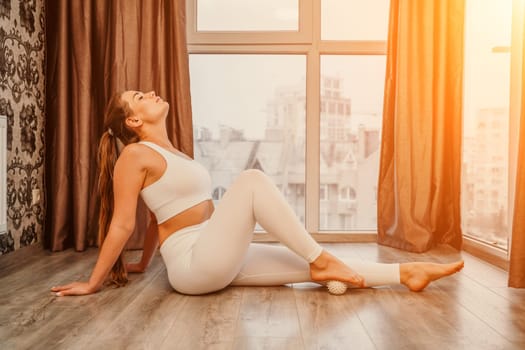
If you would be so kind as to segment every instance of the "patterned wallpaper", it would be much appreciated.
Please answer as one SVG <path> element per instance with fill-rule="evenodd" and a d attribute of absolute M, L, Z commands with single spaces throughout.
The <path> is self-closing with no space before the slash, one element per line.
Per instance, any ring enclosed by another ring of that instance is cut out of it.
<path fill-rule="evenodd" d="M 7 223 L 8 233 L 0 236 L 0 255 L 37 242 L 42 240 L 45 204 L 43 200 L 44 190 L 44 115 L 45 105 L 44 87 L 45 57 L 44 12 L 45 0 L 0 0 L 0 115 L 6 115 L 8 121 L 7 138 L 8 156 L 7 192 L 8 202 Z"/>

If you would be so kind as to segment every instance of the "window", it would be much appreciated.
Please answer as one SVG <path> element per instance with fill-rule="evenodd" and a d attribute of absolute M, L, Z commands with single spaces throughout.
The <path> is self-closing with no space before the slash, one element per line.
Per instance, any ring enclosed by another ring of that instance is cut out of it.
<path fill-rule="evenodd" d="M 306 89 L 304 81 L 305 55 L 215 54 L 190 55 L 191 94 L 192 98 L 194 128 L 207 130 L 208 139 L 196 139 L 200 149 L 206 150 L 207 157 L 198 152 L 194 157 L 209 169 L 213 185 L 220 184 L 229 187 L 239 173 L 244 169 L 253 168 L 261 170 L 271 177 L 280 188 L 299 216 L 305 216 L 304 195 L 301 204 L 293 191 L 287 191 L 289 187 L 305 183 L 305 110 L 301 102 L 305 99 Z"/>
<path fill-rule="evenodd" d="M 324 184 L 323 183 L 320 187 L 319 198 L 321 201 L 327 201 L 329 197 L 329 190 L 328 185 Z"/>
<path fill-rule="evenodd" d="M 339 200 L 342 201 L 346 201 L 355 200 L 356 196 L 356 194 L 355 190 L 351 187 L 347 186 L 348 187 L 343 187 L 340 189 L 339 196 Z"/>
<path fill-rule="evenodd" d="M 376 202 L 374 193 L 379 169 L 380 132 L 382 123 L 383 96 L 386 59 L 385 55 L 321 55 L 321 75 L 331 77 L 333 90 L 338 87 L 337 93 L 339 97 L 330 99 L 339 107 L 327 113 L 321 113 L 320 120 L 321 137 L 320 142 L 320 152 L 321 158 L 320 177 L 321 183 L 337 185 L 349 180 L 352 187 L 357 188 L 363 195 L 356 199 L 358 203 L 353 208 L 337 202 L 344 201 L 341 196 L 332 198 L 332 205 L 320 206 L 321 213 L 328 217 L 327 226 L 320 226 L 321 230 L 351 231 L 356 229 L 365 230 L 376 230 Z M 327 95 L 321 89 L 321 104 L 325 101 Z M 340 218 L 345 216 L 352 216 L 352 220 Z M 349 163 L 348 158 L 356 162 Z M 350 113 L 350 103 L 353 109 Z"/>
<path fill-rule="evenodd" d="M 298 0 L 266 0 L 262 1 L 254 0 L 197 0 L 197 27 L 198 31 L 252 31 L 285 30 L 298 30 L 298 21 L 299 13 Z"/>
<path fill-rule="evenodd" d="M 509 150 L 510 94 L 511 63 L 510 56 L 512 21 L 512 0 L 466 0 L 465 37 L 464 90 L 464 106 L 462 192 L 462 230 L 465 235 L 503 249 L 507 249 L 509 208 L 508 203 Z"/>
<path fill-rule="evenodd" d="M 226 188 L 220 186 L 215 188 L 214 189 L 212 194 L 212 198 L 215 202 L 216 201 L 220 200 L 226 191 Z"/>
<path fill-rule="evenodd" d="M 240 171 L 249 168 L 258 168 L 270 176 L 311 233 L 329 232 L 346 233 L 367 230 L 373 233 L 376 229 L 376 185 L 378 173 L 380 136 L 389 0 L 364 1 L 356 0 L 187 0 L 187 29 L 193 114 L 197 148 L 195 157 L 210 170 L 215 187 L 228 187 Z"/>
<path fill-rule="evenodd" d="M 305 193 L 305 188 L 304 184 L 301 183 L 296 186 L 296 195 L 299 197 L 304 197 Z"/>
<path fill-rule="evenodd" d="M 360 1 L 358 0 L 322 0 L 321 3 L 321 38 L 324 40 L 385 40 L 388 32 L 389 0 Z"/>

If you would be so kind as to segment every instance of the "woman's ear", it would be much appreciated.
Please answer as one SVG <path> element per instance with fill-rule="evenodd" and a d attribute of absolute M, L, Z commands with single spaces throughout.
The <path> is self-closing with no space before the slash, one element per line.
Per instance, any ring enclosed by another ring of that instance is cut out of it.
<path fill-rule="evenodd" d="M 141 126 L 143 123 L 143 121 L 139 118 L 135 116 L 131 116 L 133 117 L 127 117 L 125 121 L 127 127 L 134 128 Z"/>

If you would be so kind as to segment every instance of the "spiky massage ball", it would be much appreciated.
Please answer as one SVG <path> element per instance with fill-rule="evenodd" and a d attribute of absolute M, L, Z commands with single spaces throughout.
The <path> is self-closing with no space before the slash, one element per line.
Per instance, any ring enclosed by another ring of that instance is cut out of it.
<path fill-rule="evenodd" d="M 344 283 L 339 281 L 333 280 L 329 281 L 328 281 L 326 285 L 328 289 L 329 293 L 336 295 L 341 295 L 345 293 L 347 289 L 347 285 Z"/>

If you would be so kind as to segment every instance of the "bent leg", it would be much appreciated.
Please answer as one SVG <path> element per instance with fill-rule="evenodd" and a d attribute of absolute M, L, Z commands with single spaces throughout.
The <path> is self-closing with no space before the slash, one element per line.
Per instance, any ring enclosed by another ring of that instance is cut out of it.
<path fill-rule="evenodd" d="M 241 270 L 230 285 L 245 286 L 274 286 L 292 283 L 310 282 L 309 264 L 302 258 L 285 247 L 256 243 L 252 243 L 249 247 L 247 254 L 243 262 Z"/>
<path fill-rule="evenodd" d="M 210 281 L 205 287 L 210 291 L 223 288 L 230 283 L 240 271 L 253 235 L 254 228 L 257 221 L 267 231 L 273 234 L 286 246 L 308 262 L 314 261 L 322 252 L 322 248 L 308 233 L 280 192 L 268 177 L 259 171 L 249 170 L 243 172 L 226 192 L 217 207 L 205 228 L 201 231 L 200 235 L 192 249 L 191 268 L 195 273 L 205 275 Z M 266 258 L 267 262 L 272 259 Z"/>

